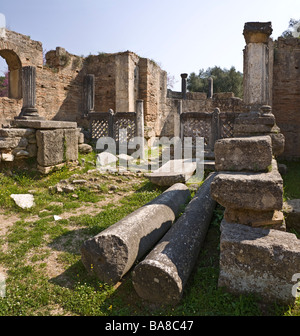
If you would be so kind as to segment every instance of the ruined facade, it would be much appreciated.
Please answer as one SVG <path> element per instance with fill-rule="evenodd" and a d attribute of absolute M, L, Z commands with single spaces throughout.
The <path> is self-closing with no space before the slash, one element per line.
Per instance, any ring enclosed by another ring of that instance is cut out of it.
<path fill-rule="evenodd" d="M 86 75 L 90 74 L 94 75 L 94 112 L 107 112 L 110 108 L 115 112 L 134 112 L 136 108 L 136 100 L 143 100 L 146 139 L 155 136 L 163 136 L 172 137 L 177 133 L 176 129 L 178 122 L 178 108 L 180 103 L 181 112 L 201 112 L 212 113 L 216 108 L 225 113 L 237 113 L 245 111 L 245 105 L 252 104 L 251 95 L 257 96 L 255 92 L 249 92 L 246 85 L 254 87 L 251 83 L 252 78 L 247 77 L 248 67 L 256 67 L 259 74 L 264 61 L 268 60 L 267 71 L 256 90 L 263 90 L 266 94 L 264 103 L 271 105 L 278 124 L 286 139 L 285 151 L 282 156 L 290 158 L 300 158 L 300 136 L 298 131 L 300 126 L 300 117 L 298 109 L 300 96 L 298 83 L 300 79 L 299 60 L 299 40 L 294 38 L 286 39 L 279 38 L 275 43 L 270 39 L 264 44 L 252 43 L 251 36 L 246 36 L 249 41 L 245 55 L 257 54 L 264 56 L 256 59 L 255 64 L 251 65 L 245 57 L 244 62 L 244 87 L 245 95 L 244 100 L 234 97 L 232 93 L 226 93 L 209 95 L 205 93 L 189 93 L 175 92 L 167 89 L 167 73 L 151 60 L 141 57 L 130 51 L 111 54 L 104 53 L 82 57 L 70 54 L 64 48 L 58 47 L 43 56 L 42 43 L 32 40 L 27 36 L 11 31 L 6 30 L 5 37 L 0 38 L 0 54 L 8 63 L 10 84 L 9 97 L 0 97 L 0 123 L 5 124 L 10 120 L 19 115 L 22 107 L 22 67 L 29 65 L 36 66 L 36 105 L 39 115 L 47 120 L 76 121 L 79 127 L 89 128 L 89 121 L 87 117 L 84 90 Z M 259 52 L 255 49 L 263 45 L 263 49 Z"/>

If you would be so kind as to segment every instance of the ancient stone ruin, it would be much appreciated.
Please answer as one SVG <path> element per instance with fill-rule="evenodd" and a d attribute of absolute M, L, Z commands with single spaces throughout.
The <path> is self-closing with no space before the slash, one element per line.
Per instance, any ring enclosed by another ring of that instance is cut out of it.
<path fill-rule="evenodd" d="M 126 155 L 136 148 L 126 147 L 134 137 L 146 138 L 146 143 L 140 143 L 140 159 L 144 159 L 144 145 L 152 146 L 154 136 L 180 139 L 191 138 L 190 146 L 193 154 L 200 136 L 204 142 L 204 158 L 214 160 L 214 172 L 207 177 L 179 219 L 175 220 L 190 196 L 190 191 L 185 184 L 195 172 L 198 163 L 190 159 L 187 170 L 179 171 L 177 165 L 182 159 L 166 162 L 174 171 L 165 175 L 164 165 L 146 175 L 152 182 L 169 187 L 163 194 L 110 227 L 84 242 L 81 249 L 82 261 L 87 270 L 93 272 L 102 282 L 115 283 L 131 270 L 134 288 L 141 297 L 149 301 L 177 304 L 180 300 L 186 283 L 204 240 L 217 202 L 225 208 L 224 218 L 221 224 L 221 241 L 219 286 L 235 293 L 256 293 L 267 299 L 289 303 L 293 302 L 294 275 L 300 272 L 300 242 L 294 234 L 286 232 L 285 213 L 296 214 L 283 205 L 283 181 L 278 169 L 277 158 L 300 158 L 299 114 L 295 113 L 300 94 L 294 87 L 299 78 L 298 43 L 295 39 L 273 41 L 270 37 L 272 30 L 271 23 L 249 22 L 243 27 L 246 46 L 244 50 L 244 100 L 234 97 L 232 93 L 213 93 L 213 78 L 209 79 L 209 93 L 187 93 L 187 74 L 181 74 L 182 92 L 167 91 L 167 74 L 154 62 L 129 51 L 115 54 L 102 54 L 83 57 L 72 55 L 60 47 L 48 52 L 43 62 L 42 44 L 23 35 L 8 30 L 0 39 L 0 54 L 7 62 L 9 69 L 9 96 L 0 98 L 0 139 L 1 169 L 26 166 L 29 159 L 34 161 L 38 170 L 44 174 L 67 163 L 77 164 L 78 152 L 89 152 L 97 141 L 107 137 L 114 139 L 121 158 L 127 160 Z M 290 62 L 285 61 L 288 52 Z"/>

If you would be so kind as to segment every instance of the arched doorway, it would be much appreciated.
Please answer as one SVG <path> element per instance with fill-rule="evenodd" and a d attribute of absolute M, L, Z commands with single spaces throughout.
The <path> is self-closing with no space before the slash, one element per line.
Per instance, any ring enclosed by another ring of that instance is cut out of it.
<path fill-rule="evenodd" d="M 22 65 L 20 59 L 16 53 L 12 50 L 7 49 L 3 49 L 1 50 L 0 51 L 0 56 L 5 59 L 6 62 L 8 66 L 8 70 L 9 88 L 8 97 L 10 98 L 17 99 L 21 99 L 22 97 L 22 77 L 21 79 L 22 73 Z"/>

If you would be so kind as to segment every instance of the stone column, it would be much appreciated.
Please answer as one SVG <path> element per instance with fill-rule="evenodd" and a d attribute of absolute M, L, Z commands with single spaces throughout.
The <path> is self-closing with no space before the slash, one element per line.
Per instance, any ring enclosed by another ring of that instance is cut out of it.
<path fill-rule="evenodd" d="M 272 31 L 271 22 L 249 22 L 245 24 L 243 33 L 245 38 L 246 44 L 244 51 L 244 101 L 246 105 L 258 104 L 265 105 L 263 104 L 271 105 L 272 72 L 273 58 L 273 43 L 270 37 Z"/>
<path fill-rule="evenodd" d="M 89 115 L 87 114 L 94 111 L 95 93 L 95 76 L 92 74 L 87 74 L 84 79 L 84 115 Z"/>
<path fill-rule="evenodd" d="M 208 98 L 212 98 L 213 96 L 213 79 L 214 78 L 210 77 L 208 79 Z"/>
<path fill-rule="evenodd" d="M 220 119 L 220 109 L 218 108 L 216 108 L 212 114 L 211 125 L 211 150 L 214 150 L 214 146 L 216 141 L 221 138 Z"/>
<path fill-rule="evenodd" d="M 33 66 L 26 66 L 22 68 L 22 84 L 23 104 L 22 109 L 20 115 L 16 118 L 19 119 L 36 119 L 40 120 L 45 118 L 40 117 L 38 113 L 38 111 L 35 105 L 36 103 L 36 68 Z"/>
<path fill-rule="evenodd" d="M 136 136 L 140 138 L 140 147 L 141 159 L 143 160 L 145 155 L 144 150 L 144 115 L 143 104 L 143 100 L 140 99 L 136 101 Z"/>
<path fill-rule="evenodd" d="M 182 100 L 177 100 L 177 112 L 178 113 L 174 112 L 174 137 L 181 137 L 181 125 L 180 116 L 182 112 Z"/>
<path fill-rule="evenodd" d="M 182 75 L 181 73 L 182 83 L 181 87 L 182 89 L 182 99 L 186 99 L 187 85 L 187 78 L 188 74 L 184 73 Z"/>

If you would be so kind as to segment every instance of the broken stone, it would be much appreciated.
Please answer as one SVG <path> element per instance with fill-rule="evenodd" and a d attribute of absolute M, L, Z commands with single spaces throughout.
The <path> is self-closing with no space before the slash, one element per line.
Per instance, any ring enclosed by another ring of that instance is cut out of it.
<path fill-rule="evenodd" d="M 280 231 L 257 228 L 253 228 L 245 225 L 235 224 L 231 224 L 223 220 L 221 224 L 220 259 L 220 273 L 218 283 L 219 287 L 226 287 L 227 290 L 236 294 L 253 293 L 260 295 L 267 301 L 280 302 L 286 304 L 293 304 L 295 300 L 293 293 L 293 289 L 297 283 L 292 280 L 293 276 L 300 271 L 300 241 L 294 234 Z"/>
<path fill-rule="evenodd" d="M 87 183 L 87 181 L 83 179 L 79 179 L 77 180 L 73 180 L 72 183 L 75 184 L 83 184 Z"/>
<path fill-rule="evenodd" d="M 176 160 L 171 160 L 166 163 L 156 170 L 151 173 L 143 175 L 146 177 L 154 184 L 161 186 L 170 186 L 176 183 L 184 183 L 195 173 L 198 164 L 190 159 L 186 159 L 182 160 L 178 159 Z"/>
<path fill-rule="evenodd" d="M 118 158 L 114 155 L 108 152 L 101 152 L 103 153 L 97 154 L 96 165 L 99 166 L 105 166 L 116 163 L 118 160 Z"/>
<path fill-rule="evenodd" d="M 1 158 L 3 161 L 11 162 L 14 161 L 14 155 L 9 153 L 2 153 Z"/>
<path fill-rule="evenodd" d="M 74 187 L 70 185 L 65 185 L 67 186 L 62 186 L 62 188 L 63 192 L 70 193 L 75 191 L 75 188 Z"/>
<path fill-rule="evenodd" d="M 233 138 L 229 138 L 217 140 L 214 147 L 215 157 L 215 166 L 217 171 L 267 171 L 272 162 L 272 147 L 271 138 L 268 136 L 255 136 L 257 137 Z"/>
<path fill-rule="evenodd" d="M 153 246 L 166 232 L 170 227 L 179 213 L 182 206 L 190 196 L 188 188 L 183 184 L 175 184 L 153 200 L 95 236 L 84 242 L 81 248 L 81 253 L 82 261 L 86 269 L 93 272 L 100 280 L 109 283 L 115 283 L 120 280 L 125 273 L 130 269 L 136 260 L 138 260 L 150 250 Z"/>
<path fill-rule="evenodd" d="M 20 150 L 12 152 L 14 153 L 15 158 L 27 158 L 29 157 L 29 153 L 27 151 L 23 150 Z"/>
<path fill-rule="evenodd" d="M 83 154 L 87 154 L 93 151 L 93 150 L 92 146 L 91 146 L 87 144 L 83 143 L 84 144 L 80 144 L 79 143 L 78 148 L 79 153 Z"/>
<path fill-rule="evenodd" d="M 181 300 L 183 290 L 195 263 L 205 238 L 213 213 L 216 203 L 210 196 L 210 184 L 214 177 L 215 173 L 209 175 L 190 202 L 181 216 L 143 261 L 136 266 L 132 274 L 132 279 L 134 287 L 138 295 L 142 298 L 155 303 L 176 304 Z"/>
<path fill-rule="evenodd" d="M 28 209 L 34 206 L 34 196 L 30 194 L 13 194 L 9 196 L 15 201 L 15 202 L 18 206 L 24 209 Z"/>

